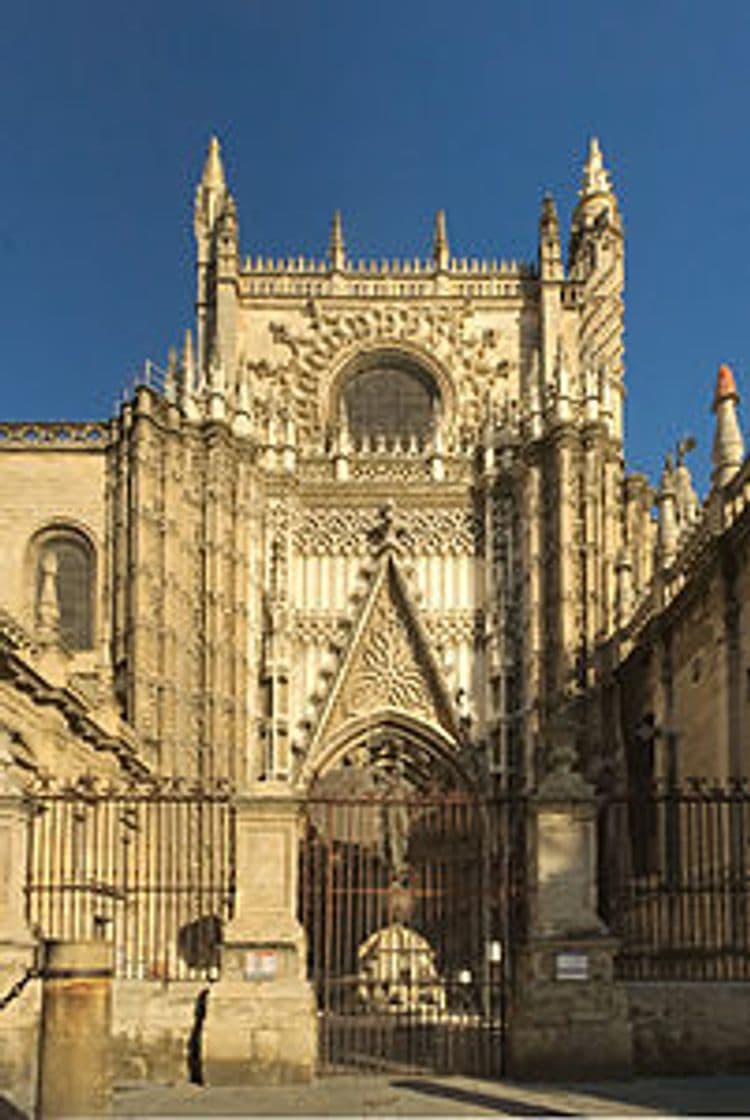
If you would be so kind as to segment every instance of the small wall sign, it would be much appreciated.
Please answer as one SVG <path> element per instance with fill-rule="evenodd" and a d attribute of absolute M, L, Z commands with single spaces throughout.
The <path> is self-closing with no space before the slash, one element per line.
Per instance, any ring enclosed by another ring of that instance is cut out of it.
<path fill-rule="evenodd" d="M 492 940 L 487 943 L 487 957 L 490 963 L 501 963 L 502 959 L 502 942 L 498 940 Z"/>
<path fill-rule="evenodd" d="M 587 954 L 581 953 L 568 952 L 557 954 L 555 960 L 555 978 L 558 980 L 585 981 L 589 979 L 589 959 Z"/>
<path fill-rule="evenodd" d="M 253 950 L 245 954 L 244 976 L 246 980 L 256 981 L 273 979 L 277 974 L 278 968 L 278 953 L 274 950 Z"/>

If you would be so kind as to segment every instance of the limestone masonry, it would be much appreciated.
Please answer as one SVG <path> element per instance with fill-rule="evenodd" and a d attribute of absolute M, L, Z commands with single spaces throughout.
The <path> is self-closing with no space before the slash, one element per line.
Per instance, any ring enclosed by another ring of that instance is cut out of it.
<path fill-rule="evenodd" d="M 623 450 L 623 225 L 598 141 L 590 141 L 565 254 L 554 200 L 542 199 L 536 261 L 458 260 L 451 254 L 445 213 L 438 212 L 428 260 L 357 261 L 348 256 L 341 214 L 334 214 L 326 259 L 242 257 L 237 209 L 214 137 L 195 197 L 196 324 L 160 370 L 153 363 L 115 416 L 97 423 L 0 423 L 0 782 L 9 806 L 30 791 L 41 799 L 118 799 L 121 789 L 158 791 L 173 806 L 185 790 L 205 791 L 233 838 L 225 850 L 201 833 L 188 876 L 216 859 L 231 881 L 222 899 L 171 928 L 154 901 L 142 913 L 178 963 L 155 965 L 143 937 L 121 940 L 114 878 L 132 873 L 99 852 L 128 850 L 145 875 L 167 882 L 172 853 L 192 845 L 190 828 L 166 823 L 141 791 L 130 843 L 87 839 L 68 867 L 60 839 L 32 840 L 30 878 L 12 898 L 0 894 L 0 931 L 16 923 L 7 978 L 38 936 L 114 936 L 116 977 L 193 983 L 173 992 L 175 1016 L 115 983 L 115 1022 L 140 1075 L 159 1051 L 182 1063 L 201 976 L 213 980 L 200 1052 L 213 1079 L 310 1076 L 316 1060 L 321 1007 L 311 901 L 299 906 L 301 821 L 317 822 L 313 803 L 343 796 L 362 801 L 387 786 L 399 796 L 541 797 L 528 860 L 531 915 L 518 974 L 516 1032 L 508 1052 L 535 1075 L 560 1042 L 555 1032 L 539 1045 L 544 1017 L 564 1032 L 576 1016 L 554 986 L 555 956 L 582 952 L 574 937 L 598 938 L 579 1003 L 609 1026 L 580 1028 L 570 1051 L 584 1056 L 597 1036 L 609 1038 L 601 1069 L 628 1067 L 631 1046 L 625 996 L 612 979 L 613 944 L 596 912 L 595 816 L 570 806 L 605 792 L 644 792 L 653 780 L 703 775 L 722 781 L 747 776 L 750 661 L 749 468 L 736 415 L 738 392 L 730 369 L 720 366 L 713 403 L 716 421 L 711 492 L 701 501 L 692 486 L 685 442 L 668 457 L 657 487 L 626 469 Z M 378 851 L 390 918 L 358 926 L 351 946 L 351 998 L 369 1023 L 393 1006 L 458 1023 L 439 934 L 417 921 L 416 839 L 391 806 L 376 843 L 360 828 L 359 851 Z M 88 901 L 45 910 L 44 888 L 76 882 Z M 219 930 L 209 957 L 192 954 L 189 928 Z M 394 944 L 420 967 L 393 972 Z M 463 984 L 480 974 L 464 945 Z"/>

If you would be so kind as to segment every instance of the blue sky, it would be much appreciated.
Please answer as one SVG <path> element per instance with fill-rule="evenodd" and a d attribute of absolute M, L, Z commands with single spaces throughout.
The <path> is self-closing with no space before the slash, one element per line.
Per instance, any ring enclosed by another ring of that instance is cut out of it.
<path fill-rule="evenodd" d="M 193 319 L 192 199 L 209 134 L 219 133 L 239 213 L 244 253 L 322 255 L 332 210 L 341 207 L 351 255 L 386 257 L 426 254 L 435 208 L 446 207 L 451 247 L 455 254 L 535 258 L 540 196 L 551 188 L 567 226 L 589 134 L 599 135 L 622 205 L 627 230 L 627 453 L 630 467 L 657 473 L 665 450 L 686 430 L 698 436 L 694 470 L 703 488 L 709 472 L 712 384 L 719 361 L 733 365 L 741 392 L 750 398 L 750 131 L 750 4 L 745 0 L 662 2 L 426 0 L 214 0 L 200 4 L 189 0 L 30 0 L 5 6 L 0 19 L 0 113 L 3 165 L 0 193 L 0 283 L 4 369 L 1 415 L 7 419 L 104 417 L 145 357 L 160 360 Z"/>

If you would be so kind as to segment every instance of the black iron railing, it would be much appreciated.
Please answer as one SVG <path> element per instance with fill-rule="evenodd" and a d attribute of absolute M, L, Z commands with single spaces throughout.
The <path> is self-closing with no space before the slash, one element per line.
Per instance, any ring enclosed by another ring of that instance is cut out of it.
<path fill-rule="evenodd" d="M 748 908 L 750 881 L 750 789 L 743 780 L 720 785 L 701 780 L 690 780 L 679 786 L 655 787 L 640 795 L 608 799 L 602 806 L 600 820 L 600 896 L 602 915 L 622 943 L 616 963 L 621 979 L 750 980 L 750 927 Z"/>
<path fill-rule="evenodd" d="M 146 784 L 112 788 L 86 780 L 73 785 L 42 785 L 31 791 L 30 839 L 27 878 L 27 915 L 31 926 L 43 938 L 85 939 L 99 937 L 114 943 L 116 973 L 120 978 L 172 980 L 201 978 L 217 973 L 221 930 L 231 914 L 234 895 L 234 817 L 229 791 L 220 785 L 198 786 L 171 779 Z"/>

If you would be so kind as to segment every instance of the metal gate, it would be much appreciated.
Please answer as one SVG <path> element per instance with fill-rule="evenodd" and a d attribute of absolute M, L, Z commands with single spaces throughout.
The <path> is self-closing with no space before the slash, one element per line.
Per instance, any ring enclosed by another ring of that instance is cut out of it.
<path fill-rule="evenodd" d="M 520 801 L 509 798 L 483 802 L 461 793 L 396 799 L 387 794 L 355 799 L 318 799 L 310 802 L 301 860 L 300 912 L 308 936 L 309 974 L 317 991 L 321 1066 L 326 1071 L 355 1068 L 418 1072 L 437 1071 L 499 1077 L 503 1073 L 505 1027 L 514 948 L 521 916 L 523 815 Z"/>

